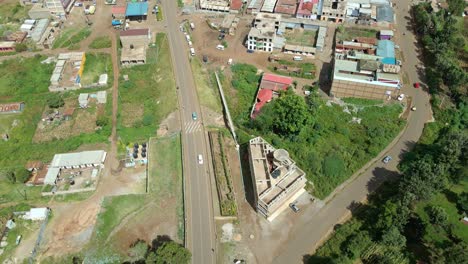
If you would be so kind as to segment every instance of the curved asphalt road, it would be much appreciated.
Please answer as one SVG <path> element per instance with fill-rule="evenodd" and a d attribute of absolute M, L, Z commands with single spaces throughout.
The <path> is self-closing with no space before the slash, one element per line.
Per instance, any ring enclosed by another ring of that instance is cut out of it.
<path fill-rule="evenodd" d="M 183 131 L 182 135 L 183 153 L 183 162 L 185 185 L 186 244 L 186 247 L 192 252 L 192 262 L 196 264 L 208 264 L 215 263 L 215 234 L 211 192 L 209 175 L 207 163 L 207 151 L 203 127 L 200 113 L 201 113 L 193 77 L 189 60 L 189 55 L 186 42 L 184 36 L 179 29 L 179 23 L 176 18 L 177 12 L 177 1 L 173 0 L 163 0 L 163 12 L 165 18 L 171 50 L 172 62 L 174 70 L 176 82 L 179 88 L 178 92 L 180 112 Z M 193 129 L 195 126 L 191 116 L 193 112 L 198 113 L 198 130 Z M 205 159 L 205 164 L 198 164 L 197 155 L 202 154 Z M 191 122 L 192 126 L 188 126 Z"/>
<path fill-rule="evenodd" d="M 397 169 L 396 167 L 401 158 L 401 155 L 411 149 L 418 140 L 421 135 L 425 122 L 431 118 L 431 110 L 429 104 L 429 98 L 426 92 L 420 89 L 414 89 L 411 85 L 402 88 L 402 93 L 413 97 L 413 106 L 417 106 L 417 111 L 411 113 L 409 117 L 406 129 L 398 140 L 388 147 L 384 154 L 360 176 L 350 183 L 339 192 L 324 206 L 317 213 L 312 219 L 306 221 L 305 217 L 300 218 L 289 236 L 289 240 L 278 253 L 280 254 L 274 258 L 273 263 L 302 263 L 303 257 L 308 254 L 313 254 L 317 246 L 327 235 L 333 228 L 335 224 L 339 223 L 350 212 L 348 208 L 355 202 L 363 201 L 369 193 L 376 189 L 376 182 L 380 182 L 384 179 L 396 175 Z M 403 69 L 408 75 L 411 84 L 415 82 L 421 82 L 416 65 L 422 65 L 417 56 L 417 48 L 415 45 L 416 39 L 408 27 L 412 27 L 409 20 L 409 1 L 404 1 L 399 1 L 395 10 L 399 24 L 397 26 L 396 38 L 404 55 Z M 389 164 L 384 166 L 380 160 L 385 155 L 390 155 L 394 158 Z M 403 36 L 402 32 L 407 32 Z"/>

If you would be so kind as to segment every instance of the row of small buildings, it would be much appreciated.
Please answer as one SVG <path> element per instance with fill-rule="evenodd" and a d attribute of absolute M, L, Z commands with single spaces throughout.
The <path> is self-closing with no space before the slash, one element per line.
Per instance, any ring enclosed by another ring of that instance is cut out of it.
<path fill-rule="evenodd" d="M 286 16 L 304 19 L 343 22 L 347 19 L 357 19 L 372 20 L 376 22 L 394 23 L 394 17 L 393 11 L 389 0 L 342 0 L 338 1 L 332 0 L 251 0 L 246 9 L 246 13 L 255 14 L 262 12 L 281 14 Z"/>

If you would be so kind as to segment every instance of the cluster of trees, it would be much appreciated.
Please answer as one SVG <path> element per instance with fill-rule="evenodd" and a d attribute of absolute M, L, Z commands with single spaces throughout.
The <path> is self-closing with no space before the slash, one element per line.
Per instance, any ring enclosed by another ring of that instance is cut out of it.
<path fill-rule="evenodd" d="M 421 40 L 424 48 L 426 63 L 426 76 L 430 87 L 436 87 L 440 84 L 445 84 L 454 95 L 458 95 L 461 92 L 459 88 L 466 84 L 468 79 L 468 75 L 464 69 L 460 66 L 459 60 L 466 60 L 466 45 L 462 30 L 463 30 L 463 19 L 456 16 L 461 16 L 464 8 L 464 0 L 451 0 L 449 3 L 449 10 L 442 9 L 435 13 L 428 2 L 421 3 L 413 7 L 413 16 L 415 23 L 416 32 L 421 36 Z"/>
<path fill-rule="evenodd" d="M 29 171 L 23 168 L 11 169 L 12 168 L 8 169 L 5 169 L 0 171 L 0 178 L 3 179 L 7 180 L 8 182 L 13 184 L 18 183 L 24 183 L 29 179 L 30 175 Z"/>
<path fill-rule="evenodd" d="M 414 152 L 407 156 L 401 164 L 402 176 L 398 181 L 384 184 L 377 193 L 372 196 L 368 205 L 361 205 L 361 209 L 351 221 L 337 228 L 334 236 L 323 247 L 318 250 L 317 255 L 311 257 L 309 263 L 354 263 L 359 259 L 364 263 L 384 263 L 393 264 L 408 263 L 420 260 L 431 263 L 464 263 L 468 258 L 468 241 L 464 241 L 453 232 L 453 226 L 449 224 L 449 217 L 444 208 L 434 205 L 427 207 L 426 212 L 429 217 L 428 221 L 423 220 L 415 211 L 417 204 L 422 201 L 426 201 L 446 190 L 450 185 L 457 184 L 466 179 L 466 168 L 468 164 L 468 160 L 465 154 L 468 149 L 468 135 L 464 129 L 455 131 L 448 131 L 439 138 L 435 144 L 418 146 Z M 443 244 L 433 241 L 425 237 L 430 226 L 447 233 L 447 241 Z M 458 198 L 460 206 L 466 199 L 467 193 L 461 193 Z"/>
<path fill-rule="evenodd" d="M 170 264 L 175 263 L 182 264 L 186 264 L 190 263 L 191 259 L 191 253 L 184 247 L 171 240 L 160 241 L 155 244 L 151 247 L 148 246 L 145 241 L 140 240 L 133 244 L 129 250 L 128 254 L 130 258 L 130 263 L 160 264 Z"/>

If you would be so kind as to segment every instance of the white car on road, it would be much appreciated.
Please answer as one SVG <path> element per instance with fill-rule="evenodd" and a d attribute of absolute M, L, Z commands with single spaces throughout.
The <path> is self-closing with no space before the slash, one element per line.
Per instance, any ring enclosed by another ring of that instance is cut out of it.
<path fill-rule="evenodd" d="M 398 101 L 402 101 L 405 97 L 405 95 L 404 94 L 400 94 L 397 99 Z"/>
<path fill-rule="evenodd" d="M 198 156 L 198 164 L 203 164 L 203 157 L 200 153 Z"/>

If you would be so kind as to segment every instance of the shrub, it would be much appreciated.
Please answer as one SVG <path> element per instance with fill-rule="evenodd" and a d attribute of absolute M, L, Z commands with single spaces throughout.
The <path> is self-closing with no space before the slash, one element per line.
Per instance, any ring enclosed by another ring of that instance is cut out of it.
<path fill-rule="evenodd" d="M 50 108 L 58 108 L 64 106 L 65 103 L 61 94 L 57 93 L 51 93 L 47 99 L 47 103 Z"/>
<path fill-rule="evenodd" d="M 27 46 L 25 43 L 17 43 L 15 46 L 15 51 L 18 52 L 22 52 L 26 51 L 28 47 Z"/>
<path fill-rule="evenodd" d="M 430 208 L 429 206 L 428 212 L 429 218 L 431 223 L 437 225 L 441 226 L 445 226 L 447 224 L 448 220 L 448 216 L 444 208 L 443 208 L 439 206 L 431 206 Z"/>

